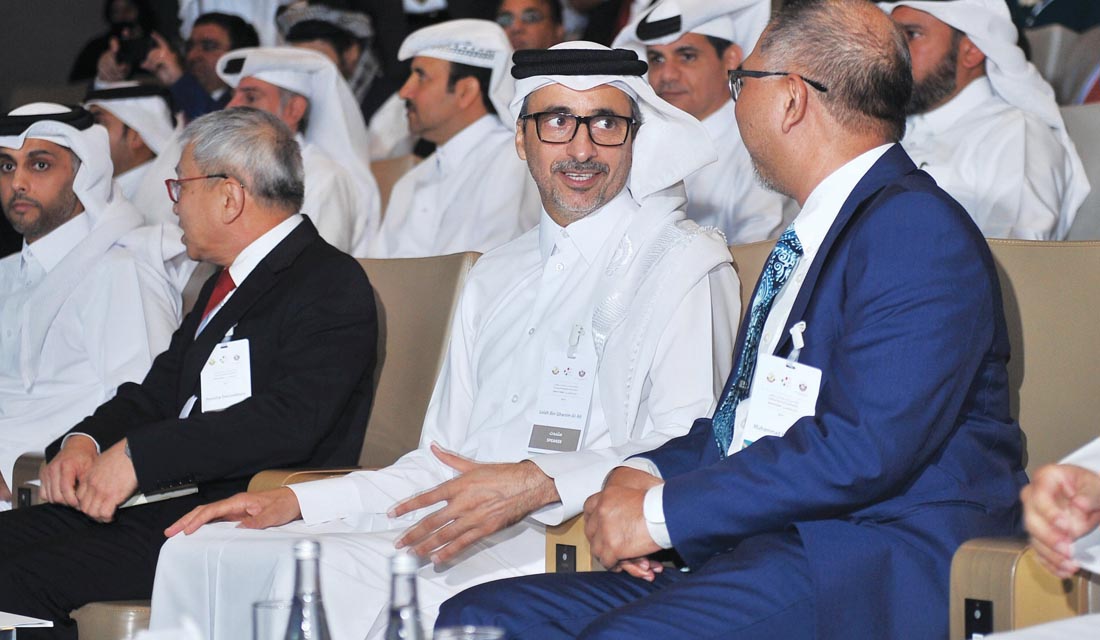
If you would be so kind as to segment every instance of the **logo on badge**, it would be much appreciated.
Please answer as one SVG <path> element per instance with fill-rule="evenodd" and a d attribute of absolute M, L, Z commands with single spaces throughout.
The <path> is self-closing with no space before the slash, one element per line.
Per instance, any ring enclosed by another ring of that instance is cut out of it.
<path fill-rule="evenodd" d="M 560 371 L 558 367 L 553 367 L 552 370 L 552 375 L 558 375 Z"/>
<path fill-rule="evenodd" d="M 586 371 L 584 370 L 579 370 L 578 373 L 578 377 L 582 378 L 586 376 Z"/>
<path fill-rule="evenodd" d="M 799 389 L 801 392 L 805 392 L 807 389 L 807 385 L 804 383 L 800 383 L 799 385 Z"/>
<path fill-rule="evenodd" d="M 767 382 L 772 383 L 774 383 L 776 379 L 774 375 L 775 374 L 769 373 L 766 377 Z"/>

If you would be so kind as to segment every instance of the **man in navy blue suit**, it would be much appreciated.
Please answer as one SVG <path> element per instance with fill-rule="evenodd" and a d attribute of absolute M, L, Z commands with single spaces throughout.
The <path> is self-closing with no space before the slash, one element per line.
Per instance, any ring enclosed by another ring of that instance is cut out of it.
<path fill-rule="evenodd" d="M 1024 482 L 1021 432 L 1009 413 L 1008 344 L 997 277 L 987 245 L 965 211 L 912 163 L 900 146 L 912 81 L 905 38 L 869 3 L 853 0 L 788 3 L 775 17 L 752 54 L 729 76 L 740 130 L 762 180 L 799 203 L 802 209 L 768 258 L 736 347 L 734 371 L 713 417 L 696 421 L 688 434 L 616 468 L 585 506 L 585 529 L 595 555 L 613 572 L 538 576 L 482 585 L 444 603 L 437 625 L 494 624 L 521 638 L 806 638 L 946 638 L 950 559 L 957 546 L 971 537 L 1012 534 L 1019 530 L 1017 493 Z M 666 570 L 650 556 L 663 548 L 675 550 L 689 572 Z"/>

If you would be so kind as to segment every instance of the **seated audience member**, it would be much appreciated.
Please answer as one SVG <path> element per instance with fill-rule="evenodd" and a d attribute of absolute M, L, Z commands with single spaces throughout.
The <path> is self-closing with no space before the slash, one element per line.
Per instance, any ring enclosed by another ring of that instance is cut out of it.
<path fill-rule="evenodd" d="M 1060 24 L 1078 32 L 1083 32 L 1100 24 L 1100 4 L 1093 0 L 1006 0 L 1015 23 L 1022 29 L 1054 24 Z"/>
<path fill-rule="evenodd" d="M 1055 240 L 1064 240 L 1081 203 L 1089 193 L 1089 184 L 1078 154 L 1067 134 L 1051 88 L 1016 45 L 1017 33 L 1003 0 L 904 1 L 879 3 L 908 36 L 915 84 L 908 108 L 907 131 L 902 143 L 913 160 L 966 208 L 986 237 Z"/>
<path fill-rule="evenodd" d="M 496 21 L 504 30 L 514 51 L 528 49 L 545 49 L 562 42 L 565 37 L 562 6 L 559 0 L 500 0 L 497 8 Z"/>
<path fill-rule="evenodd" d="M 377 233 L 381 211 L 380 196 L 367 159 L 367 132 L 355 98 L 334 64 L 322 54 L 302 48 L 280 47 L 237 50 L 224 56 L 218 64 L 218 75 L 236 91 L 227 107 L 249 106 L 262 109 L 279 117 L 297 136 L 301 149 L 306 188 L 302 211 L 313 221 L 322 237 L 333 246 L 355 256 L 364 256 L 369 239 Z"/>
<path fill-rule="evenodd" d="M 259 46 L 259 40 L 255 28 L 239 16 L 220 13 L 206 13 L 196 20 L 186 40 L 183 63 L 160 34 L 153 35 L 156 45 L 151 49 L 140 66 L 153 74 L 161 84 L 170 90 L 174 103 L 184 114 L 186 120 L 191 120 L 209 112 L 223 108 L 231 98 L 231 91 L 217 74 L 216 62 L 227 52 L 235 49 Z M 118 81 L 126 78 L 129 72 L 127 67 L 118 63 L 113 46 L 100 58 L 97 83 Z"/>
<path fill-rule="evenodd" d="M 110 87 L 92 91 L 86 96 L 84 104 L 93 115 L 96 122 L 107 130 L 115 179 L 121 188 L 123 196 L 142 210 L 135 198 L 146 172 L 156 157 L 170 146 L 176 134 L 175 121 L 170 108 L 168 92 L 161 88 L 133 83 L 121 83 Z M 162 188 L 159 199 L 164 200 Z"/>
<path fill-rule="evenodd" d="M 294 3 L 294 0 L 178 0 L 179 33 L 185 38 L 189 37 L 195 25 L 199 24 L 205 15 L 215 12 L 229 15 L 243 19 L 256 31 L 258 43 L 250 46 L 276 46 L 279 42 L 279 35 L 276 19 L 281 8 Z"/>
<path fill-rule="evenodd" d="M 0 599 L 6 611 L 52 620 L 55 628 L 27 630 L 26 637 L 77 638 L 69 612 L 90 601 L 149 598 L 164 528 L 194 507 L 243 491 L 251 474 L 271 466 L 353 464 L 360 448 L 371 398 L 376 328 L 373 293 L 360 265 L 322 240 L 309 220 L 298 214 L 303 192 L 301 162 L 293 134 L 274 116 L 250 108 L 213 112 L 193 122 L 183 133 L 184 152 L 167 190 L 176 204 L 189 257 L 223 267 L 207 283 L 165 352 L 156 357 L 142 384 L 122 384 L 115 395 L 47 448 L 48 463 L 41 475 L 41 495 L 47 504 L 0 514 Z M 140 490 L 151 502 L 119 508 Z"/>
<path fill-rule="evenodd" d="M 728 85 L 728 71 L 739 67 L 745 51 L 751 51 L 768 20 L 771 4 L 769 0 L 664 0 L 626 27 L 616 39 L 614 46 L 634 48 L 647 57 L 649 64 L 648 80 L 660 97 L 697 118 L 703 123 L 719 151 L 719 160 L 701 169 L 685 181 L 688 194 L 688 216 L 702 225 L 716 227 L 724 233 L 729 244 L 742 244 L 776 237 L 782 229 L 783 197 L 760 184 L 738 129 Z"/>
<path fill-rule="evenodd" d="M 585 499 L 599 489 L 604 474 L 627 456 L 685 432 L 691 415 L 708 410 L 728 369 L 739 304 L 737 281 L 720 235 L 685 219 L 681 179 L 714 155 L 700 123 L 658 99 L 640 77 L 646 66 L 631 53 L 574 45 L 547 57 L 517 58 L 518 91 L 508 113 L 519 121 L 515 144 L 539 185 L 543 208 L 539 227 L 480 258 L 471 272 L 452 325 L 449 350 L 425 418 L 420 447 L 384 469 L 257 494 L 243 494 L 192 513 L 167 531 L 191 533 L 214 517 L 240 522 L 244 529 L 225 525 L 205 527 L 192 537 L 176 536 L 165 545 L 153 597 L 153 628 L 177 625 L 183 615 L 197 620 L 208 638 L 246 637 L 250 602 L 270 595 L 289 597 L 293 582 L 290 540 L 319 535 L 323 548 L 321 578 L 329 624 L 337 640 L 381 639 L 387 625 L 388 561 L 396 544 L 436 563 L 419 570 L 419 604 L 429 625 L 440 602 L 464 587 L 498 577 L 542 572 L 544 564 L 544 527 L 578 514 Z M 541 388 L 570 378 L 580 385 L 568 418 L 547 415 L 567 400 Z M 251 531 L 300 519 L 305 521 L 266 531 Z"/>
<path fill-rule="evenodd" d="M 413 134 L 437 145 L 436 151 L 395 183 L 379 231 L 370 242 L 368 258 L 419 257 L 469 251 L 485 252 L 516 237 L 538 224 L 538 192 L 523 162 L 515 155 L 513 125 L 506 111 L 515 86 L 507 71 L 512 50 L 502 29 L 493 22 L 471 19 L 450 21 L 414 32 L 403 43 L 399 58 L 412 60 L 412 72 L 399 93 L 406 105 L 408 126 Z"/>
<path fill-rule="evenodd" d="M 996 272 L 986 242 L 964 210 L 913 164 L 897 141 L 902 137 L 911 76 L 905 38 L 882 12 L 863 0 L 785 3 L 731 81 L 740 130 L 760 175 L 802 207 L 767 259 L 739 340 L 734 369 L 713 417 L 696 420 L 690 432 L 613 470 L 585 506 L 585 530 L 595 555 L 610 572 L 534 576 L 475 587 L 442 605 L 437 626 L 493 623 L 517 638 L 761 638 L 846 640 L 947 637 L 949 565 L 957 545 L 972 537 L 1014 534 L 1019 521 L 1017 494 L 1023 481 L 1021 430 L 1010 416 L 1006 364 L 1009 349 Z M 691 571 L 662 570 L 651 554 L 672 548 Z"/>
<path fill-rule="evenodd" d="M 285 41 L 291 45 L 316 50 L 332 60 L 348 83 L 365 119 L 369 118 L 385 99 L 397 91 L 403 78 L 384 76 L 384 67 L 374 48 L 375 31 L 370 18 L 364 13 L 339 9 L 322 4 L 297 4 L 290 6 L 278 16 L 278 24 Z"/>
<path fill-rule="evenodd" d="M 50 442 L 115 394 L 119 384 L 140 380 L 157 354 L 164 350 L 179 322 L 180 300 L 155 264 L 145 263 L 142 252 L 131 247 L 127 234 L 143 224 L 138 212 L 113 190 L 108 135 L 88 111 L 37 102 L 0 117 L 0 200 L 6 217 L 24 239 L 22 252 L 0 261 L 0 500 L 6 508 L 12 499 L 4 480 L 10 480 L 15 459 L 26 452 L 41 452 Z"/>

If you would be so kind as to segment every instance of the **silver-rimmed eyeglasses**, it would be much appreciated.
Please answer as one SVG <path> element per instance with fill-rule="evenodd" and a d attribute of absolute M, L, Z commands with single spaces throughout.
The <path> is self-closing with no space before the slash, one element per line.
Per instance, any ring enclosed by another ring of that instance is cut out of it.
<path fill-rule="evenodd" d="M 728 80 L 729 88 L 732 99 L 736 102 L 743 88 L 743 80 L 745 77 L 754 78 L 762 78 L 776 76 L 788 76 L 793 75 L 799 77 L 807 84 L 813 88 L 823 93 L 828 91 L 827 86 L 793 72 L 779 71 L 781 72 L 745 70 L 739 67 L 728 71 Z"/>

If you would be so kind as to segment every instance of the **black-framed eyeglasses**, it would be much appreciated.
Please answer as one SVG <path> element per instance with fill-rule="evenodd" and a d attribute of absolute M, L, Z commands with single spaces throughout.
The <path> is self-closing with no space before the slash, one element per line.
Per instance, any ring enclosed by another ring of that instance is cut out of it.
<path fill-rule="evenodd" d="M 519 13 L 518 19 L 522 23 L 528 25 L 537 24 L 546 19 L 546 15 L 534 9 L 526 9 Z M 517 16 L 509 11 L 497 14 L 496 19 L 497 24 L 503 28 L 507 28 L 511 26 L 516 22 Z"/>
<path fill-rule="evenodd" d="M 633 126 L 636 121 L 631 117 L 609 114 L 601 114 L 586 116 L 557 112 L 539 112 L 530 114 L 521 115 L 519 119 L 525 121 L 534 119 L 539 140 L 545 143 L 562 144 L 573 140 L 581 124 L 586 126 L 589 137 L 593 143 L 600 146 L 620 146 L 625 143 Z"/>
<path fill-rule="evenodd" d="M 756 78 L 762 78 L 774 76 L 784 76 L 795 75 L 801 78 L 807 84 L 813 88 L 823 93 L 828 91 L 827 86 L 793 72 L 786 72 L 760 71 L 746 70 L 739 67 L 728 71 L 728 78 L 729 88 L 732 99 L 736 102 L 743 88 L 743 80 L 745 77 Z"/>
<path fill-rule="evenodd" d="M 197 180 L 216 179 L 228 179 L 232 177 L 222 173 L 187 178 L 169 179 L 165 179 L 165 185 L 167 189 L 170 200 L 174 203 L 178 203 L 181 191 L 182 183 Z M 242 189 L 245 189 L 245 184 L 237 182 Z"/>

